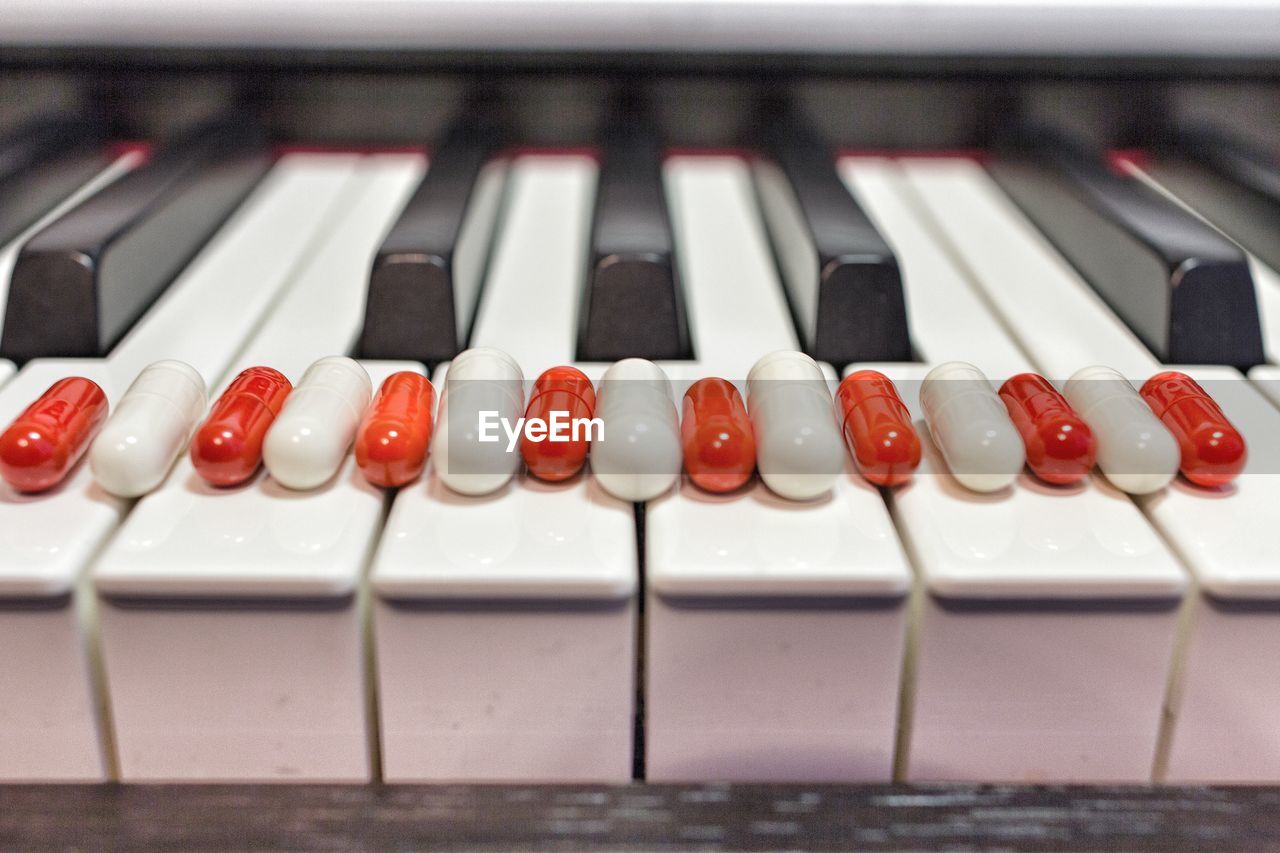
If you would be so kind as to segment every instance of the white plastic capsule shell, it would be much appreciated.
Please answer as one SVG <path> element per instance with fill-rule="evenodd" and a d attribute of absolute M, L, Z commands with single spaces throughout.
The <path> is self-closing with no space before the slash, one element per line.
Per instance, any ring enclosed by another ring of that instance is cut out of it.
<path fill-rule="evenodd" d="M 295 490 L 313 489 L 330 480 L 339 469 L 351 445 L 360 421 L 372 398 L 371 380 L 362 366 L 350 358 L 335 356 L 320 359 L 309 367 L 286 401 L 284 406 L 267 433 L 263 447 L 263 461 L 270 475 L 284 487 Z"/>
<path fill-rule="evenodd" d="M 768 354 L 757 361 L 748 374 L 748 412 L 754 428 L 757 446 L 757 466 L 763 482 L 781 498 L 799 501 L 812 500 L 826 494 L 844 469 L 845 446 L 836 423 L 833 398 L 820 364 L 801 352 L 779 351 Z"/>
<path fill-rule="evenodd" d="M 1097 462 L 1107 479 L 1120 490 L 1137 495 L 1152 493 L 1164 487 L 1176 476 L 1180 462 L 1180 450 L 1175 438 L 1157 417 L 1128 380 L 1112 368 L 1092 365 L 1076 371 L 1064 385 L 1063 395 L 1094 432 L 1098 446 Z"/>
<path fill-rule="evenodd" d="M 595 415 L 603 424 L 603 437 L 591 445 L 591 471 L 603 489 L 620 500 L 643 503 L 667 492 L 678 480 L 683 458 L 680 440 L 679 419 L 672 397 L 670 381 L 659 366 L 646 360 L 632 358 L 617 362 L 605 372 L 599 386 Z"/>
<path fill-rule="evenodd" d="M 1020 435 L 1009 417 L 1006 406 L 979 369 L 965 362 L 948 362 L 934 368 L 924 378 L 920 392 L 920 400 L 931 435 L 953 476 L 961 485 L 975 492 L 994 492 L 1011 485 L 1025 465 L 1025 449 Z"/>
<path fill-rule="evenodd" d="M 498 437 L 496 441 L 480 441 L 482 412 L 496 413 L 496 424 L 505 421 L 513 426 L 524 413 L 523 373 L 518 363 L 503 351 L 485 347 L 463 351 L 450 363 L 442 391 L 431 452 L 437 476 L 446 487 L 462 495 L 479 496 L 493 493 L 507 484 L 519 469 L 522 459 L 518 447 L 508 452 L 508 438 L 501 427 L 489 430 L 489 435 Z"/>
<path fill-rule="evenodd" d="M 97 436 L 89 454 L 89 463 L 96 481 L 105 491 L 122 498 L 137 498 L 149 493 L 163 481 L 197 425 L 206 405 L 206 385 L 198 370 L 181 361 L 165 360 L 148 365 L 134 380 Z"/>

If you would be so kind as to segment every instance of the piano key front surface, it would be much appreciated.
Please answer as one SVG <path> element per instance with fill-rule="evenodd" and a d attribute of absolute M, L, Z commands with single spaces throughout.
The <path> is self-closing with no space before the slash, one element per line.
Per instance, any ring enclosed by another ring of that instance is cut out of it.
<path fill-rule="evenodd" d="M 51 495 L 0 494 L 0 636 L 14 652 L 0 668 L 0 780 L 164 781 L 580 781 L 672 780 L 1280 781 L 1280 682 L 1266 668 L 1268 648 L 1280 648 L 1280 554 L 1262 534 L 1279 501 L 1273 445 L 1280 421 L 1271 368 L 1254 368 L 1248 382 L 1229 368 L 1197 368 L 1252 445 L 1251 467 L 1233 488 L 1211 495 L 1180 480 L 1158 495 L 1133 500 L 1094 476 L 1078 487 L 1044 487 L 1027 475 L 994 498 L 961 490 L 926 439 L 926 460 L 911 485 L 876 490 L 849 468 L 828 498 L 807 505 L 780 500 L 757 480 L 730 496 L 709 496 L 687 482 L 643 506 L 606 496 L 587 471 L 564 484 L 541 484 L 523 473 L 496 495 L 469 499 L 447 491 L 433 472 L 390 495 L 363 483 L 350 460 L 332 482 L 312 493 L 288 493 L 264 475 L 228 492 L 200 484 L 184 457 L 158 491 L 132 503 L 106 497 L 83 466 Z M 270 364 L 296 380 L 316 357 L 360 352 L 366 292 L 379 248 L 415 195 L 427 163 L 419 153 L 286 153 L 102 358 L 0 363 L 0 420 L 6 421 L 55 379 L 74 373 L 98 379 L 114 402 L 144 365 L 163 357 L 188 360 L 217 392 L 244 366 Z M 833 158 L 822 192 L 840 191 L 894 254 L 915 362 L 872 363 L 897 379 L 915 418 L 924 366 L 957 358 L 977 363 L 994 382 L 1033 368 L 1057 383 L 1085 364 L 1104 363 L 1141 382 L 1161 363 L 975 158 L 906 150 Z M 667 156 L 656 201 L 652 173 L 610 172 L 612 207 L 639 180 L 648 217 L 663 224 L 660 256 L 671 277 L 651 309 L 687 324 L 692 360 L 665 360 L 676 396 L 704 375 L 742 383 L 755 359 L 776 349 L 812 348 L 818 298 L 797 308 L 799 258 L 814 250 L 814 236 L 779 226 L 755 159 L 724 149 Z M 484 184 L 485 224 L 468 230 L 467 269 L 453 292 L 439 341 L 423 341 L 422 354 L 493 345 L 513 355 L 528 380 L 581 354 L 584 289 L 592 285 L 601 161 L 580 151 L 513 152 L 495 175 L 464 169 Z M 3 248 L 1 291 L 26 240 L 142 163 L 126 152 Z M 1253 256 L 1265 342 L 1275 341 L 1267 297 L 1280 279 Z M 442 389 L 448 363 L 364 362 L 376 382 L 396 369 L 429 370 Z M 1229 221 L 1135 165 L 1182 204 L 1231 233 Z M 446 221 L 462 222 L 470 195 L 453 191 Z M 607 364 L 579 364 L 596 381 Z"/>

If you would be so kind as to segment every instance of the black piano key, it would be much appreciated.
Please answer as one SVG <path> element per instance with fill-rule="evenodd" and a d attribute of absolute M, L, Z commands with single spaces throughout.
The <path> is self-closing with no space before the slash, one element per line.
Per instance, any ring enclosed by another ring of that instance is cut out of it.
<path fill-rule="evenodd" d="M 1273 152 L 1213 128 L 1196 128 L 1173 134 L 1148 169 L 1164 186 L 1274 269 L 1280 269 L 1280 158 Z"/>
<path fill-rule="evenodd" d="M 999 184 L 1112 309 L 1162 362 L 1174 364 L 1222 364 L 1245 368 L 1263 361 L 1261 331 L 1254 286 L 1246 257 L 1239 247 L 1196 217 L 1136 179 L 1111 170 L 1102 157 L 1058 135 L 1037 134 L 1021 142 L 1016 151 L 993 162 L 989 169 Z"/>
<path fill-rule="evenodd" d="M 105 355 L 254 187 L 270 166 L 270 152 L 261 134 L 242 125 L 205 125 L 158 151 L 149 162 L 117 180 L 34 235 L 20 251 L 12 274 L 0 354 L 19 362 L 46 356 L 93 357 Z"/>
<path fill-rule="evenodd" d="M 0 245 L 7 243 L 59 202 L 85 183 L 106 165 L 101 125 L 89 119 L 67 116 L 38 121 L 22 126 L 0 139 Z"/>
<path fill-rule="evenodd" d="M 432 153 L 428 171 L 378 250 L 370 274 L 359 352 L 366 358 L 414 360 L 429 364 L 448 360 L 465 348 L 489 255 L 504 189 L 507 169 L 504 161 L 492 159 L 506 137 L 502 126 L 494 121 L 474 117 L 454 126 Z"/>
<path fill-rule="evenodd" d="M 682 290 L 675 261 L 673 239 L 662 179 L 663 149 L 656 135 L 642 119 L 623 117 L 608 129 L 604 141 L 591 236 L 588 276 L 579 317 L 578 360 L 609 361 L 630 357 L 657 359 L 684 359 L 692 356 Z"/>
<path fill-rule="evenodd" d="M 759 119 L 755 132 L 767 158 L 755 163 L 754 174 L 757 194 L 805 351 L 815 358 L 838 366 L 857 361 L 910 361 L 912 356 L 901 273 L 893 251 L 839 177 L 832 149 L 797 116 L 780 107 Z"/>

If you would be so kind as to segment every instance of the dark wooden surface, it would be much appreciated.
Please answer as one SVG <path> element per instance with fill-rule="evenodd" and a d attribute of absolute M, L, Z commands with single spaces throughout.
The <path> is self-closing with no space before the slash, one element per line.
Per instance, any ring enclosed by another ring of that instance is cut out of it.
<path fill-rule="evenodd" d="M 1119 849 L 1280 850 L 1280 788 L 924 786 L 644 785 L 622 786 L 111 786 L 0 786 L 0 850 L 62 849 L 227 850 L 262 848 L 298 850 L 439 849 L 526 850 L 533 849 L 979 849 L 1076 850 Z"/>

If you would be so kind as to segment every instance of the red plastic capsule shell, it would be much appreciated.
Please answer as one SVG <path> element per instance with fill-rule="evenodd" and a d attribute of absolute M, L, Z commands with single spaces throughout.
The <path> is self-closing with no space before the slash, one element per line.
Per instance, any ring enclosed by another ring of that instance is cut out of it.
<path fill-rule="evenodd" d="M 565 413 L 569 420 L 594 417 L 596 397 L 591 380 L 579 370 L 570 366 L 557 366 L 544 371 L 535 382 L 525 412 L 526 421 L 537 417 L 550 424 L 552 412 Z M 576 475 L 583 467 L 589 451 L 589 440 L 580 433 L 579 440 L 553 441 L 548 438 L 535 442 L 525 433 L 521 439 L 521 454 L 531 474 L 539 479 L 550 482 L 564 481 Z"/>
<path fill-rule="evenodd" d="M 1037 477 L 1050 484 L 1069 485 L 1081 481 L 1095 465 L 1097 450 L 1096 439 L 1087 424 L 1048 380 L 1034 373 L 1023 373 L 1010 378 L 1001 387 L 999 393 L 1013 422 L 1024 442 L 1028 466 Z"/>
<path fill-rule="evenodd" d="M 262 445 L 267 431 L 279 413 L 292 388 L 288 379 L 278 371 L 268 367 L 251 367 L 239 374 L 214 404 L 207 419 L 197 431 L 191 445 L 191 459 L 196 472 L 208 483 L 219 486 L 233 486 L 245 482 L 257 471 L 262 462 Z"/>
<path fill-rule="evenodd" d="M 1241 473 L 1247 461 L 1247 448 L 1245 440 L 1208 393 L 1190 377 L 1177 371 L 1166 371 L 1149 378 L 1139 393 L 1178 441 L 1181 453 L 1180 470 L 1188 480 L 1200 486 L 1212 488 L 1229 484 Z"/>
<path fill-rule="evenodd" d="M 435 390 L 426 376 L 406 371 L 392 374 L 382 384 L 359 426 L 355 442 L 356 462 L 366 480 L 379 487 L 400 487 L 417 479 L 425 466 L 433 425 Z"/>
<path fill-rule="evenodd" d="M 721 378 L 704 378 L 691 385 L 684 395 L 682 408 L 681 435 L 685 471 L 698 487 L 713 493 L 725 493 L 740 488 L 752 477 L 756 466 L 756 446 L 753 428 L 741 395 L 733 384 Z"/>
<path fill-rule="evenodd" d="M 843 380 L 837 390 L 837 399 L 841 409 L 844 437 L 861 475 L 876 486 L 896 486 L 909 482 L 921 459 L 921 445 L 908 411 L 891 379 L 877 371 L 863 370 L 852 373 Z"/>
<path fill-rule="evenodd" d="M 22 412 L 0 436 L 0 476 L 16 490 L 24 492 L 44 491 L 58 485 L 82 457 L 107 418 L 108 401 L 101 387 L 85 377 L 69 377 L 56 382 Z"/>

